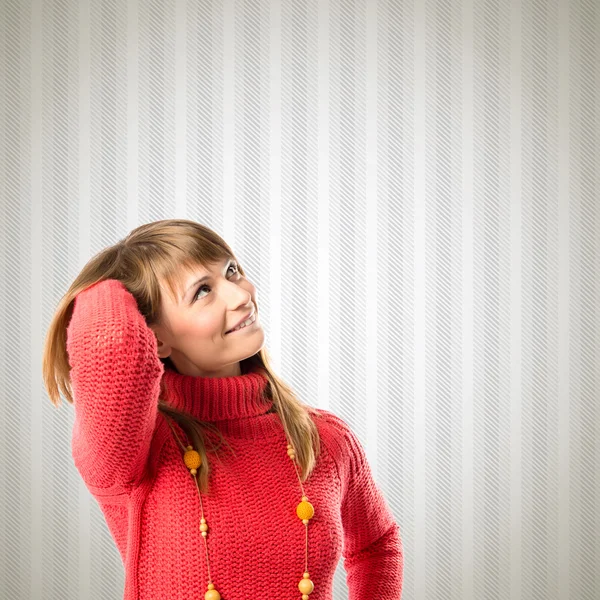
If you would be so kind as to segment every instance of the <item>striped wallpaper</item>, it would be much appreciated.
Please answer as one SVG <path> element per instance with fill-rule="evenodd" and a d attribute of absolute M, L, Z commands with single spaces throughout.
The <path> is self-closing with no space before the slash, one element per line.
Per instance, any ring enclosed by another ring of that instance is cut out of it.
<path fill-rule="evenodd" d="M 334 411 L 349 422 L 365 445 L 374 474 L 400 524 L 405 555 L 403 600 L 598 600 L 600 593 L 600 6 L 595 0 L 516 1 L 286 0 L 208 1 L 6 0 L 0 1 L 0 276 L 3 361 L 0 391 L 0 596 L 9 600 L 120 600 L 125 572 L 102 515 L 71 462 L 70 441 L 73 411 L 66 401 L 58 411 L 49 402 L 41 381 L 41 344 L 58 301 L 89 257 L 142 223 L 170 217 L 194 219 L 218 231 L 233 248 L 258 291 L 267 344 L 278 371 L 307 403 Z M 348 598 L 342 561 L 335 580 L 335 600 Z"/>

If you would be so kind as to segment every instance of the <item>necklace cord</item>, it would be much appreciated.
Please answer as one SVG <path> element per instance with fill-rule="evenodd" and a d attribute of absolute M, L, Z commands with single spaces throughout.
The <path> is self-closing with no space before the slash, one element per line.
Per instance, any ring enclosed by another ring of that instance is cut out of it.
<path fill-rule="evenodd" d="M 298 506 L 296 510 L 297 516 L 302 519 L 305 526 L 305 562 L 303 578 L 297 586 L 302 593 L 302 600 L 309 600 L 309 595 L 314 589 L 314 583 L 309 579 L 308 564 L 308 525 L 310 520 L 314 515 L 314 509 L 311 503 L 309 502 L 304 489 L 295 459 L 295 453 L 292 445 L 288 443 L 288 456 L 292 461 L 300 486 L 302 494 L 302 501 Z M 200 529 L 204 542 L 207 567 L 208 581 L 208 589 L 205 595 L 205 600 L 221 600 L 221 596 L 214 586 L 210 571 L 207 540 L 208 534 L 208 526 L 204 514 L 201 491 L 199 486 L 196 468 L 190 468 L 190 472 L 195 483 L 199 495 L 201 510 Z M 177 442 L 184 453 L 184 464 L 189 468 L 185 459 L 185 454 L 190 453 L 195 455 L 197 466 L 201 465 L 199 453 L 193 449 L 192 445 L 185 446 L 181 441 L 169 417 L 167 421 L 176 438 Z"/>

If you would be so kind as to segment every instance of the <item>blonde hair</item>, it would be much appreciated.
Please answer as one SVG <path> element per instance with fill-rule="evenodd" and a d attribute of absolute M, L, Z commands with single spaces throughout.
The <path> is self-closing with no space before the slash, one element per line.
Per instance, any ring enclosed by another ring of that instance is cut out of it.
<path fill-rule="evenodd" d="M 139 309 L 148 325 L 161 322 L 162 295 L 160 281 L 165 281 L 173 298 L 182 287 L 184 273 L 198 265 L 203 266 L 230 257 L 237 262 L 239 272 L 244 276 L 244 271 L 226 242 L 216 233 L 204 225 L 186 219 L 167 219 L 144 224 L 134 229 L 121 241 L 104 249 L 89 260 L 60 301 L 48 328 L 43 351 L 42 366 L 44 384 L 51 401 L 56 407 L 60 407 L 60 393 L 72 404 L 73 400 L 70 376 L 70 366 L 66 349 L 67 329 L 73 311 L 75 296 L 98 281 L 109 279 L 119 279 L 135 298 Z M 288 440 L 294 447 L 303 483 L 307 479 L 314 468 L 321 449 L 318 430 L 311 416 L 320 417 L 314 408 L 300 401 L 293 392 L 272 370 L 266 348 L 262 347 L 256 354 L 240 361 L 241 373 L 262 372 L 268 381 L 263 395 L 272 400 Z M 176 410 L 159 397 L 158 410 L 178 423 L 201 456 L 202 462 L 197 475 L 200 489 L 208 493 L 209 464 L 207 457 L 209 432 L 214 430 L 222 444 L 225 440 L 221 433 L 213 424 L 199 420 L 187 412 Z M 160 359 L 166 367 L 176 371 L 169 357 Z M 220 445 L 209 450 L 217 451 Z"/>

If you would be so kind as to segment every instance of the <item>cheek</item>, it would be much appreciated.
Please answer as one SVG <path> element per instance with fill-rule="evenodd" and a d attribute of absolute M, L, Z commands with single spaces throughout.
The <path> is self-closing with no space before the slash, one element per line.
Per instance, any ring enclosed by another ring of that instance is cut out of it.
<path fill-rule="evenodd" d="M 178 330 L 178 338 L 189 343 L 194 343 L 203 338 L 210 338 L 219 334 L 222 328 L 222 321 L 215 315 L 204 313 L 192 315 L 179 325 Z"/>
<path fill-rule="evenodd" d="M 223 327 L 222 316 L 214 315 L 204 315 L 198 318 L 197 322 L 192 326 L 196 336 L 203 337 L 211 337 L 220 333 Z"/>

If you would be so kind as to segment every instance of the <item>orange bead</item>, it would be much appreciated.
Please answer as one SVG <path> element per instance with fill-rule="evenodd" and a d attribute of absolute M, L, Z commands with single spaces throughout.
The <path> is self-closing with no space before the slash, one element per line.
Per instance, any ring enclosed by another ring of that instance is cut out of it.
<path fill-rule="evenodd" d="M 205 594 L 205 600 L 219 600 L 222 598 L 221 597 L 218 591 L 214 588 L 214 584 L 210 583 L 208 585 L 208 590 Z"/>
<path fill-rule="evenodd" d="M 310 519 L 314 516 L 314 509 L 313 505 L 309 502 L 304 500 L 298 504 L 296 511 L 297 515 L 301 520 Z"/>
<path fill-rule="evenodd" d="M 303 594 L 311 594 L 314 589 L 314 585 L 312 581 L 309 579 L 305 578 L 300 581 L 298 585 L 299 591 Z"/>
<path fill-rule="evenodd" d="M 202 462 L 200 454 L 194 450 L 187 450 L 184 454 L 183 458 L 185 464 L 188 469 L 196 469 L 200 466 Z"/>

